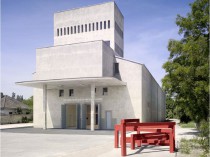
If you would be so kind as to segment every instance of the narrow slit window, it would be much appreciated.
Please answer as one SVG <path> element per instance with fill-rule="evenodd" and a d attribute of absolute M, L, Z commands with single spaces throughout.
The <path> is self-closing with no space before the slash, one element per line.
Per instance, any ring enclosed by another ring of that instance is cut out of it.
<path fill-rule="evenodd" d="M 89 31 L 91 31 L 91 24 L 89 24 Z"/>
<path fill-rule="evenodd" d="M 100 22 L 100 30 L 102 30 L 102 22 Z"/>
<path fill-rule="evenodd" d="M 78 33 L 80 33 L 80 26 L 78 24 Z"/>
<path fill-rule="evenodd" d="M 106 29 L 106 21 L 104 21 L 104 29 Z"/>
<path fill-rule="evenodd" d="M 81 25 L 81 32 L 83 32 L 83 25 Z"/>
<path fill-rule="evenodd" d="M 96 22 L 96 30 L 98 30 L 98 22 Z"/>
<path fill-rule="evenodd" d="M 76 26 L 74 26 L 74 34 L 76 34 Z"/>
<path fill-rule="evenodd" d="M 57 29 L 57 36 L 59 36 L 59 29 Z"/>
<path fill-rule="evenodd" d="M 64 28 L 64 35 L 66 35 L 66 28 Z"/>
<path fill-rule="evenodd" d="M 67 27 L 67 33 L 69 36 L 69 27 Z"/>
<path fill-rule="evenodd" d="M 73 27 L 71 27 L 71 34 L 73 34 Z"/>
<path fill-rule="evenodd" d="M 85 32 L 87 32 L 87 24 L 85 24 Z"/>
<path fill-rule="evenodd" d="M 110 20 L 108 20 L 108 29 L 110 29 Z"/>
<path fill-rule="evenodd" d="M 93 22 L 92 24 L 92 30 L 94 31 L 95 30 L 95 26 Z"/>
<path fill-rule="evenodd" d="M 119 74 L 119 63 L 114 63 L 114 74 Z"/>
<path fill-rule="evenodd" d="M 62 28 L 60 28 L 60 34 L 62 37 Z"/>

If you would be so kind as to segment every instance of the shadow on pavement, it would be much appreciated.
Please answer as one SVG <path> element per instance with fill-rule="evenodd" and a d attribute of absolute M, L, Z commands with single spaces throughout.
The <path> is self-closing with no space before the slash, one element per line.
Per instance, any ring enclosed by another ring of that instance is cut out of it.
<path fill-rule="evenodd" d="M 61 134 L 78 135 L 114 135 L 114 131 L 112 130 L 97 130 L 93 131 L 87 130 L 71 129 L 50 129 L 44 130 L 40 128 L 14 128 L 10 129 L 5 129 L 0 131 L 3 133 L 18 133 L 35 134 Z"/>

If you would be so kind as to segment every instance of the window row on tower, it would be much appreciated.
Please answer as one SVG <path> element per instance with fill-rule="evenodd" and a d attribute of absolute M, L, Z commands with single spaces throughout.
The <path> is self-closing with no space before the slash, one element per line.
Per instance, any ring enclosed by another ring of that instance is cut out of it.
<path fill-rule="evenodd" d="M 110 29 L 110 20 L 106 21 L 102 21 L 94 23 L 92 23 L 81 25 L 73 26 L 69 27 L 59 28 L 57 30 L 57 36 L 61 36 L 65 35 L 74 34 L 86 32 L 95 31 L 105 29 Z"/>

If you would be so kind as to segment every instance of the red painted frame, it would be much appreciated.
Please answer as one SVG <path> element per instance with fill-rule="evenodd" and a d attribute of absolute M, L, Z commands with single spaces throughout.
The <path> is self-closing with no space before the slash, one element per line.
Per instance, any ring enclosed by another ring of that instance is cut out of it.
<path fill-rule="evenodd" d="M 135 145 L 137 142 L 137 146 L 141 146 L 142 143 L 146 144 L 155 145 L 165 145 L 170 146 L 170 153 L 173 153 L 175 150 L 175 127 L 176 123 L 174 122 L 157 122 L 141 123 L 140 124 L 139 119 L 122 119 L 120 125 L 115 125 L 115 138 L 114 147 L 118 149 L 119 139 L 119 131 L 121 135 L 120 141 L 121 147 L 121 154 L 122 156 L 126 156 L 126 143 L 131 143 L 131 149 L 134 149 Z M 131 135 L 131 137 L 126 137 L 126 131 L 135 131 L 138 133 Z M 141 133 L 141 131 L 145 131 L 150 133 Z"/>

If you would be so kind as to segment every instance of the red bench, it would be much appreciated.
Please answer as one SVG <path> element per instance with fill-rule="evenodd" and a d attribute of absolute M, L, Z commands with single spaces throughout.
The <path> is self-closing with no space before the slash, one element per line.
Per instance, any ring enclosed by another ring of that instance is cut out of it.
<path fill-rule="evenodd" d="M 161 122 L 145 123 L 141 123 L 140 124 L 139 119 L 123 119 L 125 120 L 121 120 L 121 124 L 119 125 L 115 125 L 115 148 L 118 148 L 119 138 L 119 131 L 121 135 L 120 141 L 121 147 L 121 154 L 122 156 L 126 156 L 126 143 L 131 143 L 131 149 L 135 149 L 135 144 L 136 142 L 137 146 L 141 146 L 141 144 L 159 145 L 166 146 L 164 145 L 170 146 L 170 153 L 174 152 L 175 150 L 175 122 Z M 126 137 L 126 131 L 136 131 L 136 134 L 132 134 L 131 137 Z M 141 133 L 142 131 L 146 132 L 148 133 Z"/>

